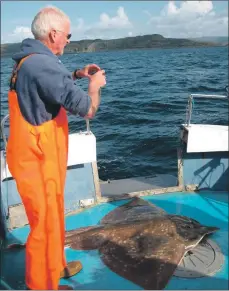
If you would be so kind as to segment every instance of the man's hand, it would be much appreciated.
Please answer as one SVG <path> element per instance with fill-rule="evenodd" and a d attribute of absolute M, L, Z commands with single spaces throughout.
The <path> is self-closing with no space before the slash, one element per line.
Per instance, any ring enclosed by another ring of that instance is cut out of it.
<path fill-rule="evenodd" d="M 91 99 L 91 104 L 88 112 L 85 118 L 89 118 L 90 119 L 94 117 L 98 109 L 100 102 L 100 88 L 105 86 L 106 84 L 105 70 L 100 70 L 95 73 L 96 74 L 90 75 L 89 76 L 88 96 L 89 95 Z"/>
<path fill-rule="evenodd" d="M 78 69 L 76 73 L 77 77 L 82 78 L 86 77 L 91 78 L 89 77 L 98 71 L 101 70 L 99 66 L 95 64 L 90 64 L 86 66 L 83 69 L 79 70 Z"/>
<path fill-rule="evenodd" d="M 92 90 L 96 89 L 94 90 L 99 90 L 100 88 L 105 86 L 106 84 L 105 70 L 99 70 L 99 71 L 92 75 L 89 75 L 89 86 Z"/>

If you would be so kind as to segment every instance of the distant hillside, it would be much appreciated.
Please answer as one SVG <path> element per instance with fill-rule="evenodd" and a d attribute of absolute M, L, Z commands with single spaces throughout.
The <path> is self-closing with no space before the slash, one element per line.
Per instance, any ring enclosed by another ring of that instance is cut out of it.
<path fill-rule="evenodd" d="M 1 44 L 1 56 L 7 55 L 11 55 L 20 50 L 20 47 L 21 43 L 11 43 L 7 44 Z"/>
<path fill-rule="evenodd" d="M 189 40 L 204 42 L 211 42 L 218 43 L 222 45 L 228 45 L 228 37 L 226 36 L 213 36 L 211 37 L 204 37 L 192 38 Z"/>
<path fill-rule="evenodd" d="M 108 51 L 114 50 L 137 49 L 141 49 L 146 48 L 150 49 L 157 48 L 169 48 L 192 47 L 217 46 L 221 44 L 210 41 L 199 41 L 187 39 L 166 38 L 161 35 L 157 34 L 148 35 L 132 37 L 128 37 L 116 39 L 105 40 L 99 39 L 89 40 L 71 41 L 69 45 L 65 49 L 65 53 L 87 52 Z M 20 43 L 15 43 L 11 44 L 1 44 L 1 56 L 11 55 L 19 50 L 20 46 Z"/>

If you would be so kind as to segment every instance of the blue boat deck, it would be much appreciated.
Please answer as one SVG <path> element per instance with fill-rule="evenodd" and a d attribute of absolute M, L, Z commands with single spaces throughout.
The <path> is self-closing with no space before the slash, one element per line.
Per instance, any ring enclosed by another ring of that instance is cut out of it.
<path fill-rule="evenodd" d="M 167 290 L 173 290 L 177 289 L 182 290 L 188 289 L 193 290 L 203 289 L 212 290 L 217 289 L 228 290 L 228 196 L 228 192 L 220 192 L 200 191 L 202 192 L 190 193 L 184 192 L 154 195 L 142 197 L 142 198 L 151 202 L 162 208 L 172 214 L 178 214 L 188 216 L 197 220 L 201 223 L 207 225 L 216 226 L 221 229 L 209 237 L 219 246 L 224 257 L 224 262 L 220 270 L 211 276 L 204 276 L 196 279 L 190 278 L 172 277 L 166 287 Z M 78 260 L 82 262 L 83 268 L 80 273 L 69 279 L 61 279 L 60 284 L 68 284 L 77 290 L 138 290 L 142 288 L 112 272 L 108 267 L 104 265 L 97 250 L 87 251 L 79 251 L 68 248 L 66 248 L 67 261 Z M 25 289 L 24 277 L 25 269 L 24 249 L 19 250 L 2 251 L 1 258 L 1 273 L 2 287 L 13 289 Z M 106 214 L 115 208 L 125 203 L 130 200 L 121 200 L 107 203 L 103 203 L 87 209 L 82 212 L 72 215 L 66 217 L 66 229 L 69 230 L 97 224 Z M 26 242 L 30 227 L 27 226 L 13 230 L 8 237 L 11 242 Z"/>

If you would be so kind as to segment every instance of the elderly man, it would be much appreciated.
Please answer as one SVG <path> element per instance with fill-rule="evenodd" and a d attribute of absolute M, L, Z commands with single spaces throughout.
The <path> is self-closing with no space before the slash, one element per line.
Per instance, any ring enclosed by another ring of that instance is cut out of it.
<path fill-rule="evenodd" d="M 10 126 L 10 131 L 7 148 L 7 160 L 10 171 L 16 182 L 30 225 L 30 232 L 26 245 L 26 284 L 29 289 L 42 290 L 72 289 L 68 285 L 58 286 L 60 277 L 69 277 L 80 271 L 82 267 L 80 262 L 74 261 L 67 264 L 64 253 L 65 228 L 64 223 L 64 188 L 67 164 L 68 146 L 68 130 L 67 111 L 85 118 L 94 118 L 100 102 L 99 89 L 106 85 L 105 72 L 96 65 L 89 65 L 82 69 L 71 73 L 66 69 L 57 56 L 63 54 L 64 48 L 69 42 L 70 36 L 70 20 L 62 11 L 54 7 L 48 7 L 41 10 L 35 17 L 32 23 L 32 32 L 35 39 L 26 39 L 22 42 L 21 51 L 13 56 L 16 65 L 13 70 L 8 98 L 9 102 Z M 88 86 L 88 92 L 84 92 L 73 82 L 76 78 L 87 77 L 89 81 Z"/>

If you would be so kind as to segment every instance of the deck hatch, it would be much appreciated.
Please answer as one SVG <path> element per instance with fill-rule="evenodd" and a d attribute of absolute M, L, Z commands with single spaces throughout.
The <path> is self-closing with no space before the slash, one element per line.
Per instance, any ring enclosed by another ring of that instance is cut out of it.
<path fill-rule="evenodd" d="M 220 270 L 223 265 L 224 261 L 224 257 L 218 245 L 213 241 L 209 239 L 205 239 L 203 242 L 198 245 L 192 250 L 187 252 L 183 259 L 179 265 L 173 275 L 177 277 L 190 278 L 198 278 L 207 276 L 211 276 Z"/>

